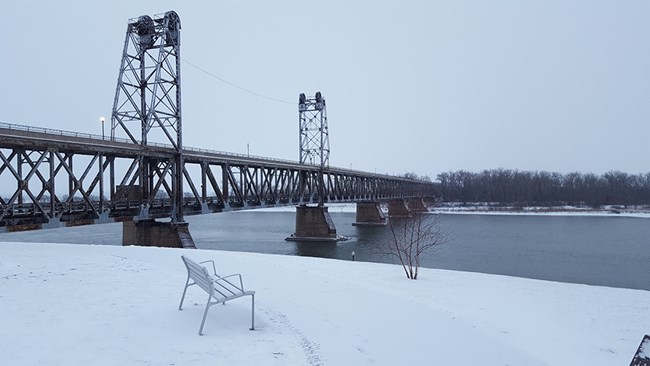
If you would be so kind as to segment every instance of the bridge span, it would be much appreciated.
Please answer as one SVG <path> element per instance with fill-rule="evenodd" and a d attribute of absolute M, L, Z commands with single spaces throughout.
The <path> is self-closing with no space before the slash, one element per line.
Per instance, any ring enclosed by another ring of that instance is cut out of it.
<path fill-rule="evenodd" d="M 150 143 L 144 147 L 129 140 L 117 138 L 110 139 L 95 135 L 5 123 L 0 123 L 0 181 L 5 190 L 0 197 L 0 230 L 12 231 L 132 220 L 145 212 L 151 218 L 167 218 L 173 214 L 174 207 L 171 184 L 164 170 L 177 153 L 171 145 Z M 318 203 L 321 198 L 318 187 L 320 166 L 291 161 L 185 147 L 183 173 L 185 191 L 183 195 L 182 213 L 188 215 L 278 206 Z M 342 168 L 330 167 L 324 170 L 323 202 L 383 201 L 434 196 L 437 192 L 437 185 L 427 182 Z M 153 169 L 152 174 L 159 176 L 160 180 L 147 179 L 149 186 L 143 187 L 138 173 L 141 162 L 151 166 L 162 166 L 159 170 Z"/>

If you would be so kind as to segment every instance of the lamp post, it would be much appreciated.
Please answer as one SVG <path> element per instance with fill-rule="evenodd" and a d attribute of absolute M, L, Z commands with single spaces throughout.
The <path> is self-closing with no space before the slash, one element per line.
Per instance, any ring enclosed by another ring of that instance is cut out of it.
<path fill-rule="evenodd" d="M 105 117 L 101 116 L 103 117 L 100 117 L 100 121 L 102 126 L 102 140 L 106 139 L 105 138 L 105 134 L 104 131 L 105 131 L 104 129 Z"/>

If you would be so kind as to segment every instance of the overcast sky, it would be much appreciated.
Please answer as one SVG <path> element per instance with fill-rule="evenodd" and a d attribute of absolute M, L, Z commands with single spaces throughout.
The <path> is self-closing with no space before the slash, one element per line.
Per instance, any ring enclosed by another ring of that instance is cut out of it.
<path fill-rule="evenodd" d="M 473 171 L 495 168 L 603 173 L 613 169 L 631 173 L 650 172 L 650 1 L 631 0 L 371 1 L 332 0 L 314 1 L 54 1 L 12 0 L 2 4 L 3 35 L 0 39 L 0 121 L 27 125 L 101 134 L 100 116 L 110 117 L 128 18 L 175 10 L 182 20 L 181 51 L 182 58 L 234 84 L 272 98 L 293 102 L 288 104 L 254 96 L 203 73 L 184 61 L 182 67 L 184 145 L 246 154 L 247 143 L 252 155 L 298 160 L 298 94 L 321 91 L 327 102 L 331 148 L 330 165 L 396 175 L 408 172 L 435 177 L 439 172 L 463 169 Z"/>

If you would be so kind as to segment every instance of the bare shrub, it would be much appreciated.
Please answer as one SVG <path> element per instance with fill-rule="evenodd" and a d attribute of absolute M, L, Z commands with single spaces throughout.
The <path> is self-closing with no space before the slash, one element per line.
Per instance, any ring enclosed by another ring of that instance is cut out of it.
<path fill-rule="evenodd" d="M 389 239 L 386 241 L 384 250 L 386 254 L 397 259 L 402 266 L 408 279 L 417 280 L 421 255 L 437 246 L 446 243 L 448 239 L 448 235 L 442 227 L 439 218 L 437 214 L 413 212 L 411 217 L 403 218 L 391 218 L 389 221 Z"/>

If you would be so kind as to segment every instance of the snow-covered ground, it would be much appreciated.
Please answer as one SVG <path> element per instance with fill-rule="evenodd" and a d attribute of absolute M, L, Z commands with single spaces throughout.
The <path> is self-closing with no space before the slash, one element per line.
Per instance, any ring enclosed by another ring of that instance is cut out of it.
<path fill-rule="evenodd" d="M 442 209 L 436 208 L 429 211 L 440 214 L 475 215 L 493 215 L 516 216 L 522 215 L 553 216 L 588 216 L 611 217 L 625 217 L 650 218 L 650 213 L 644 212 L 627 212 L 615 213 L 605 210 L 581 211 L 506 211 L 476 210 L 472 209 L 468 210 L 448 209 Z"/>
<path fill-rule="evenodd" d="M 530 215 L 553 216 L 598 216 L 621 217 L 629 217 L 650 218 L 650 214 L 647 210 L 635 209 L 614 209 L 610 207 L 605 207 L 601 209 L 595 209 L 581 208 L 573 206 L 547 207 L 524 207 L 523 209 L 517 210 L 512 207 L 497 207 L 486 205 L 469 205 L 465 206 L 451 203 L 440 206 L 431 207 L 429 211 L 433 213 L 444 214 L 470 214 L 493 215 Z M 356 212 L 356 203 L 326 203 L 329 212 L 341 212 L 352 213 Z M 295 206 L 292 205 L 288 206 L 281 206 L 269 208 L 257 209 L 254 211 L 261 212 L 295 212 Z M 388 210 L 385 205 L 382 209 L 386 214 Z"/>
<path fill-rule="evenodd" d="M 466 205 L 456 202 L 447 202 L 430 209 L 432 212 L 444 214 L 472 214 L 495 215 L 531 215 L 554 216 L 598 216 L 627 217 L 650 218 L 650 212 L 647 206 L 632 207 L 610 206 L 603 206 L 599 208 L 582 207 L 574 206 L 553 206 L 549 207 L 541 206 L 527 206 L 519 208 L 488 203 L 471 203 Z"/>
<path fill-rule="evenodd" d="M 650 333 L 650 292 L 552 282 L 423 268 L 418 281 L 406 280 L 400 267 L 393 265 L 247 253 L 134 247 L 17 243 L 0 243 L 0 365 L 399 365 L 628 365 L 644 334 Z M 186 276 L 180 257 L 182 253 L 198 261 L 215 259 L 220 273 L 241 272 L 247 289 L 256 290 L 256 331 L 249 331 L 250 303 L 248 297 L 211 308 L 202 337 L 197 334 L 207 294 L 194 287 L 189 288 L 183 312 L 177 309 Z"/>

